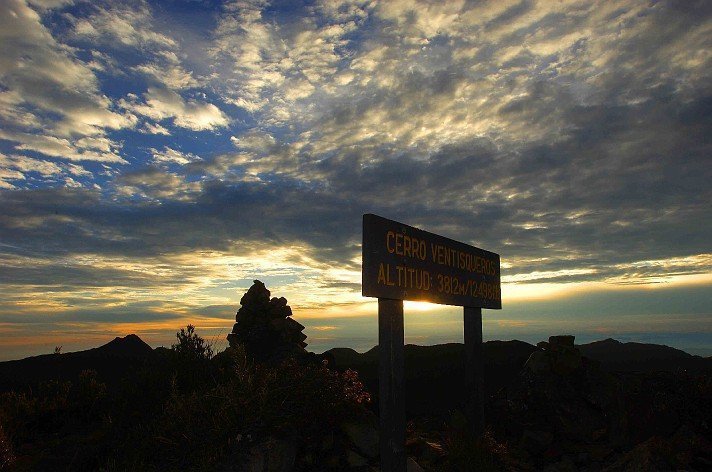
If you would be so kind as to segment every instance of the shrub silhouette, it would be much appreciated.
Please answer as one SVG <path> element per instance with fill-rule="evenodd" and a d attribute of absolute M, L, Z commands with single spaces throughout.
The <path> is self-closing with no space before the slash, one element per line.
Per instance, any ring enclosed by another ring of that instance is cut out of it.
<path fill-rule="evenodd" d="M 13 456 L 21 457 L 23 470 L 211 470 L 222 470 L 231 465 L 238 471 L 253 447 L 275 437 L 288 438 L 302 450 L 322 443 L 321 439 L 345 420 L 364 411 L 362 405 L 370 398 L 354 372 L 339 373 L 329 370 L 325 364 L 287 359 L 283 362 L 262 364 L 253 362 L 240 344 L 214 356 L 210 348 L 190 324 L 176 334 L 177 342 L 172 349 L 158 349 L 145 365 L 132 371 L 121 381 L 104 384 L 93 371 L 84 371 L 75 381 L 46 382 L 28 390 L 0 394 L 0 460 L 9 463 Z"/>
<path fill-rule="evenodd" d="M 511 459 L 506 445 L 498 442 L 488 429 L 481 437 L 474 436 L 468 427 L 467 420 L 458 412 L 453 412 L 444 435 L 443 445 L 446 451 L 446 457 L 443 463 L 434 469 L 440 472 L 493 471 L 510 470 L 516 470 L 516 466 L 510 464 Z"/>
<path fill-rule="evenodd" d="M 212 346 L 201 337 L 195 333 L 195 329 L 194 325 L 188 324 L 185 329 L 181 328 L 179 332 L 175 333 L 178 343 L 172 345 L 171 349 L 180 355 L 191 359 L 200 360 L 204 359 L 209 361 L 213 356 L 213 351 Z"/>
<path fill-rule="evenodd" d="M 163 412 L 153 425 L 146 447 L 157 463 L 167 464 L 169 469 L 190 468 L 197 463 L 206 469 L 217 468 L 227 460 L 236 465 L 247 459 L 252 446 L 262 443 L 270 437 L 286 438 L 296 443 L 300 449 L 315 444 L 321 444 L 321 439 L 346 419 L 362 411 L 358 401 L 365 402 L 369 397 L 359 386 L 358 378 L 352 373 L 346 375 L 335 372 L 320 364 L 304 364 L 289 359 L 278 365 L 257 364 L 236 359 L 232 372 L 225 373 L 216 384 L 206 389 L 187 392 L 173 391 L 165 403 Z M 240 355 L 238 350 L 231 350 L 231 356 Z"/>
<path fill-rule="evenodd" d="M 1 423 L 0 424 L 0 471 L 4 470 L 8 470 L 14 461 L 14 456 L 10 442 L 9 438 L 7 436 Z"/>

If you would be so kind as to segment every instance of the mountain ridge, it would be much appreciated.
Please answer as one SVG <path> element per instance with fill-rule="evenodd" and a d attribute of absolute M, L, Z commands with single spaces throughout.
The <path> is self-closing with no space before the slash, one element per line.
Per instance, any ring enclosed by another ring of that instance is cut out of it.
<path fill-rule="evenodd" d="M 116 337 L 107 343 L 97 347 L 85 350 L 56 354 L 46 354 L 15 360 L 0 362 L 0 391 L 12 389 L 47 380 L 69 380 L 75 378 L 84 370 L 95 370 L 106 382 L 118 381 L 124 375 L 140 364 L 155 357 L 157 352 L 135 334 L 130 334 L 123 337 Z"/>
<path fill-rule="evenodd" d="M 645 371 L 654 370 L 658 367 L 662 370 L 667 370 L 679 368 L 694 368 L 703 367 L 712 361 L 712 356 L 707 357 L 691 354 L 683 350 L 661 344 L 618 341 L 612 337 L 587 343 L 576 344 L 582 355 L 601 363 L 604 368 L 612 370 L 634 371 L 638 369 Z M 341 358 L 377 359 L 378 353 L 377 345 L 362 353 L 347 347 L 337 347 L 324 351 L 324 355 L 333 354 L 337 361 Z M 486 347 L 503 349 L 513 346 L 529 346 L 532 350 L 537 348 L 527 342 L 516 340 L 493 340 L 482 342 Z M 463 343 L 445 343 L 426 346 L 407 343 L 403 349 L 416 351 L 424 349 L 459 349 L 453 346 L 463 346 Z M 682 366 L 674 363 L 675 361 L 683 362 Z M 663 362 L 657 366 L 653 362 Z"/>
<path fill-rule="evenodd" d="M 94 369 L 107 381 L 116 380 L 137 365 L 161 355 L 166 348 L 152 348 L 134 333 L 123 337 L 118 337 L 96 348 L 60 354 L 47 354 L 15 360 L 0 362 L 0 390 L 6 390 L 49 379 L 66 380 L 76 377 L 82 370 Z M 639 372 L 689 370 L 712 370 L 712 358 L 704 358 L 664 345 L 619 341 L 612 338 L 576 345 L 582 355 L 600 363 L 606 371 Z M 406 377 L 412 379 L 434 379 L 454 389 L 460 388 L 456 380 L 461 378 L 464 367 L 464 346 L 460 343 L 446 343 L 428 346 L 408 344 L 404 347 L 406 370 Z M 491 340 L 483 343 L 485 371 L 488 390 L 500 388 L 521 369 L 531 353 L 537 350 L 536 346 L 517 340 Z M 365 384 L 372 389 L 377 387 L 378 345 L 363 353 L 344 347 L 331 348 L 320 355 L 334 367 L 341 370 L 349 368 L 359 371 Z"/>

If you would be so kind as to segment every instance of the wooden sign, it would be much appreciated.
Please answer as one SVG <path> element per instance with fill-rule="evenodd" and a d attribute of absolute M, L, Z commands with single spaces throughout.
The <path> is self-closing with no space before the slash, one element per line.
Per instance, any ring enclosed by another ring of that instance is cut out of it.
<path fill-rule="evenodd" d="M 404 391 L 404 341 L 403 300 L 420 300 L 443 304 L 463 306 L 464 323 L 465 371 L 467 395 L 466 413 L 472 432 L 480 436 L 484 431 L 484 375 L 482 341 L 482 308 L 501 309 L 500 258 L 498 254 L 487 251 L 372 214 L 364 214 L 363 219 L 363 246 L 362 295 L 378 298 L 380 447 L 381 472 L 406 472 L 406 460 L 405 441 L 406 427 Z"/>
<path fill-rule="evenodd" d="M 417 300 L 450 305 L 496 309 L 501 309 L 500 258 L 498 254 L 371 214 L 364 214 L 363 219 L 363 241 L 362 296 L 402 300 Z"/>

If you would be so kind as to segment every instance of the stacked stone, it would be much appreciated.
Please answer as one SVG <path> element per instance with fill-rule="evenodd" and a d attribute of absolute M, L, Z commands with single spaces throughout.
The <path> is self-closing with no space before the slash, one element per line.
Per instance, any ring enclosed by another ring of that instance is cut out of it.
<path fill-rule="evenodd" d="M 292 312 L 284 297 L 270 299 L 270 292 L 261 281 L 255 279 L 253 284 L 240 300 L 241 306 L 236 315 L 236 322 L 231 333 L 227 337 L 231 348 L 239 344 L 244 346 L 248 356 L 258 361 L 277 361 L 290 357 L 304 355 L 306 345 L 305 341 L 307 336 L 302 332 L 305 327 L 291 318 Z"/>
<path fill-rule="evenodd" d="M 540 350 L 533 353 L 527 362 L 526 367 L 533 372 L 540 373 L 552 371 L 558 374 L 565 375 L 575 371 L 581 367 L 582 363 L 582 358 L 580 353 L 574 344 L 575 337 L 571 335 L 550 336 L 548 342 L 543 341 L 538 343 L 537 346 Z"/>

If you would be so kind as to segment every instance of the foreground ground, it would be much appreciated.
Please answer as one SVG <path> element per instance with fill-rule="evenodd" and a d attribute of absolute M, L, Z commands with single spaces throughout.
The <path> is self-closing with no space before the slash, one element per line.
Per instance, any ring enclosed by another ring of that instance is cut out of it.
<path fill-rule="evenodd" d="M 378 466 L 376 349 L 362 355 L 345 349 L 272 363 L 255 362 L 238 348 L 213 356 L 196 333 L 183 331 L 173 349 L 152 349 L 132 335 L 93 350 L 0 364 L 4 392 L 0 398 L 0 468 L 19 470 L 263 470 L 372 470 Z M 409 419 L 407 453 L 424 470 L 708 470 L 712 464 L 710 437 L 712 386 L 708 361 L 659 346 L 625 345 L 610 340 L 574 348 L 573 339 L 555 338 L 536 347 L 516 341 L 485 343 L 488 433 L 484 439 L 471 438 L 462 415 L 462 345 L 406 347 L 406 387 Z"/>

